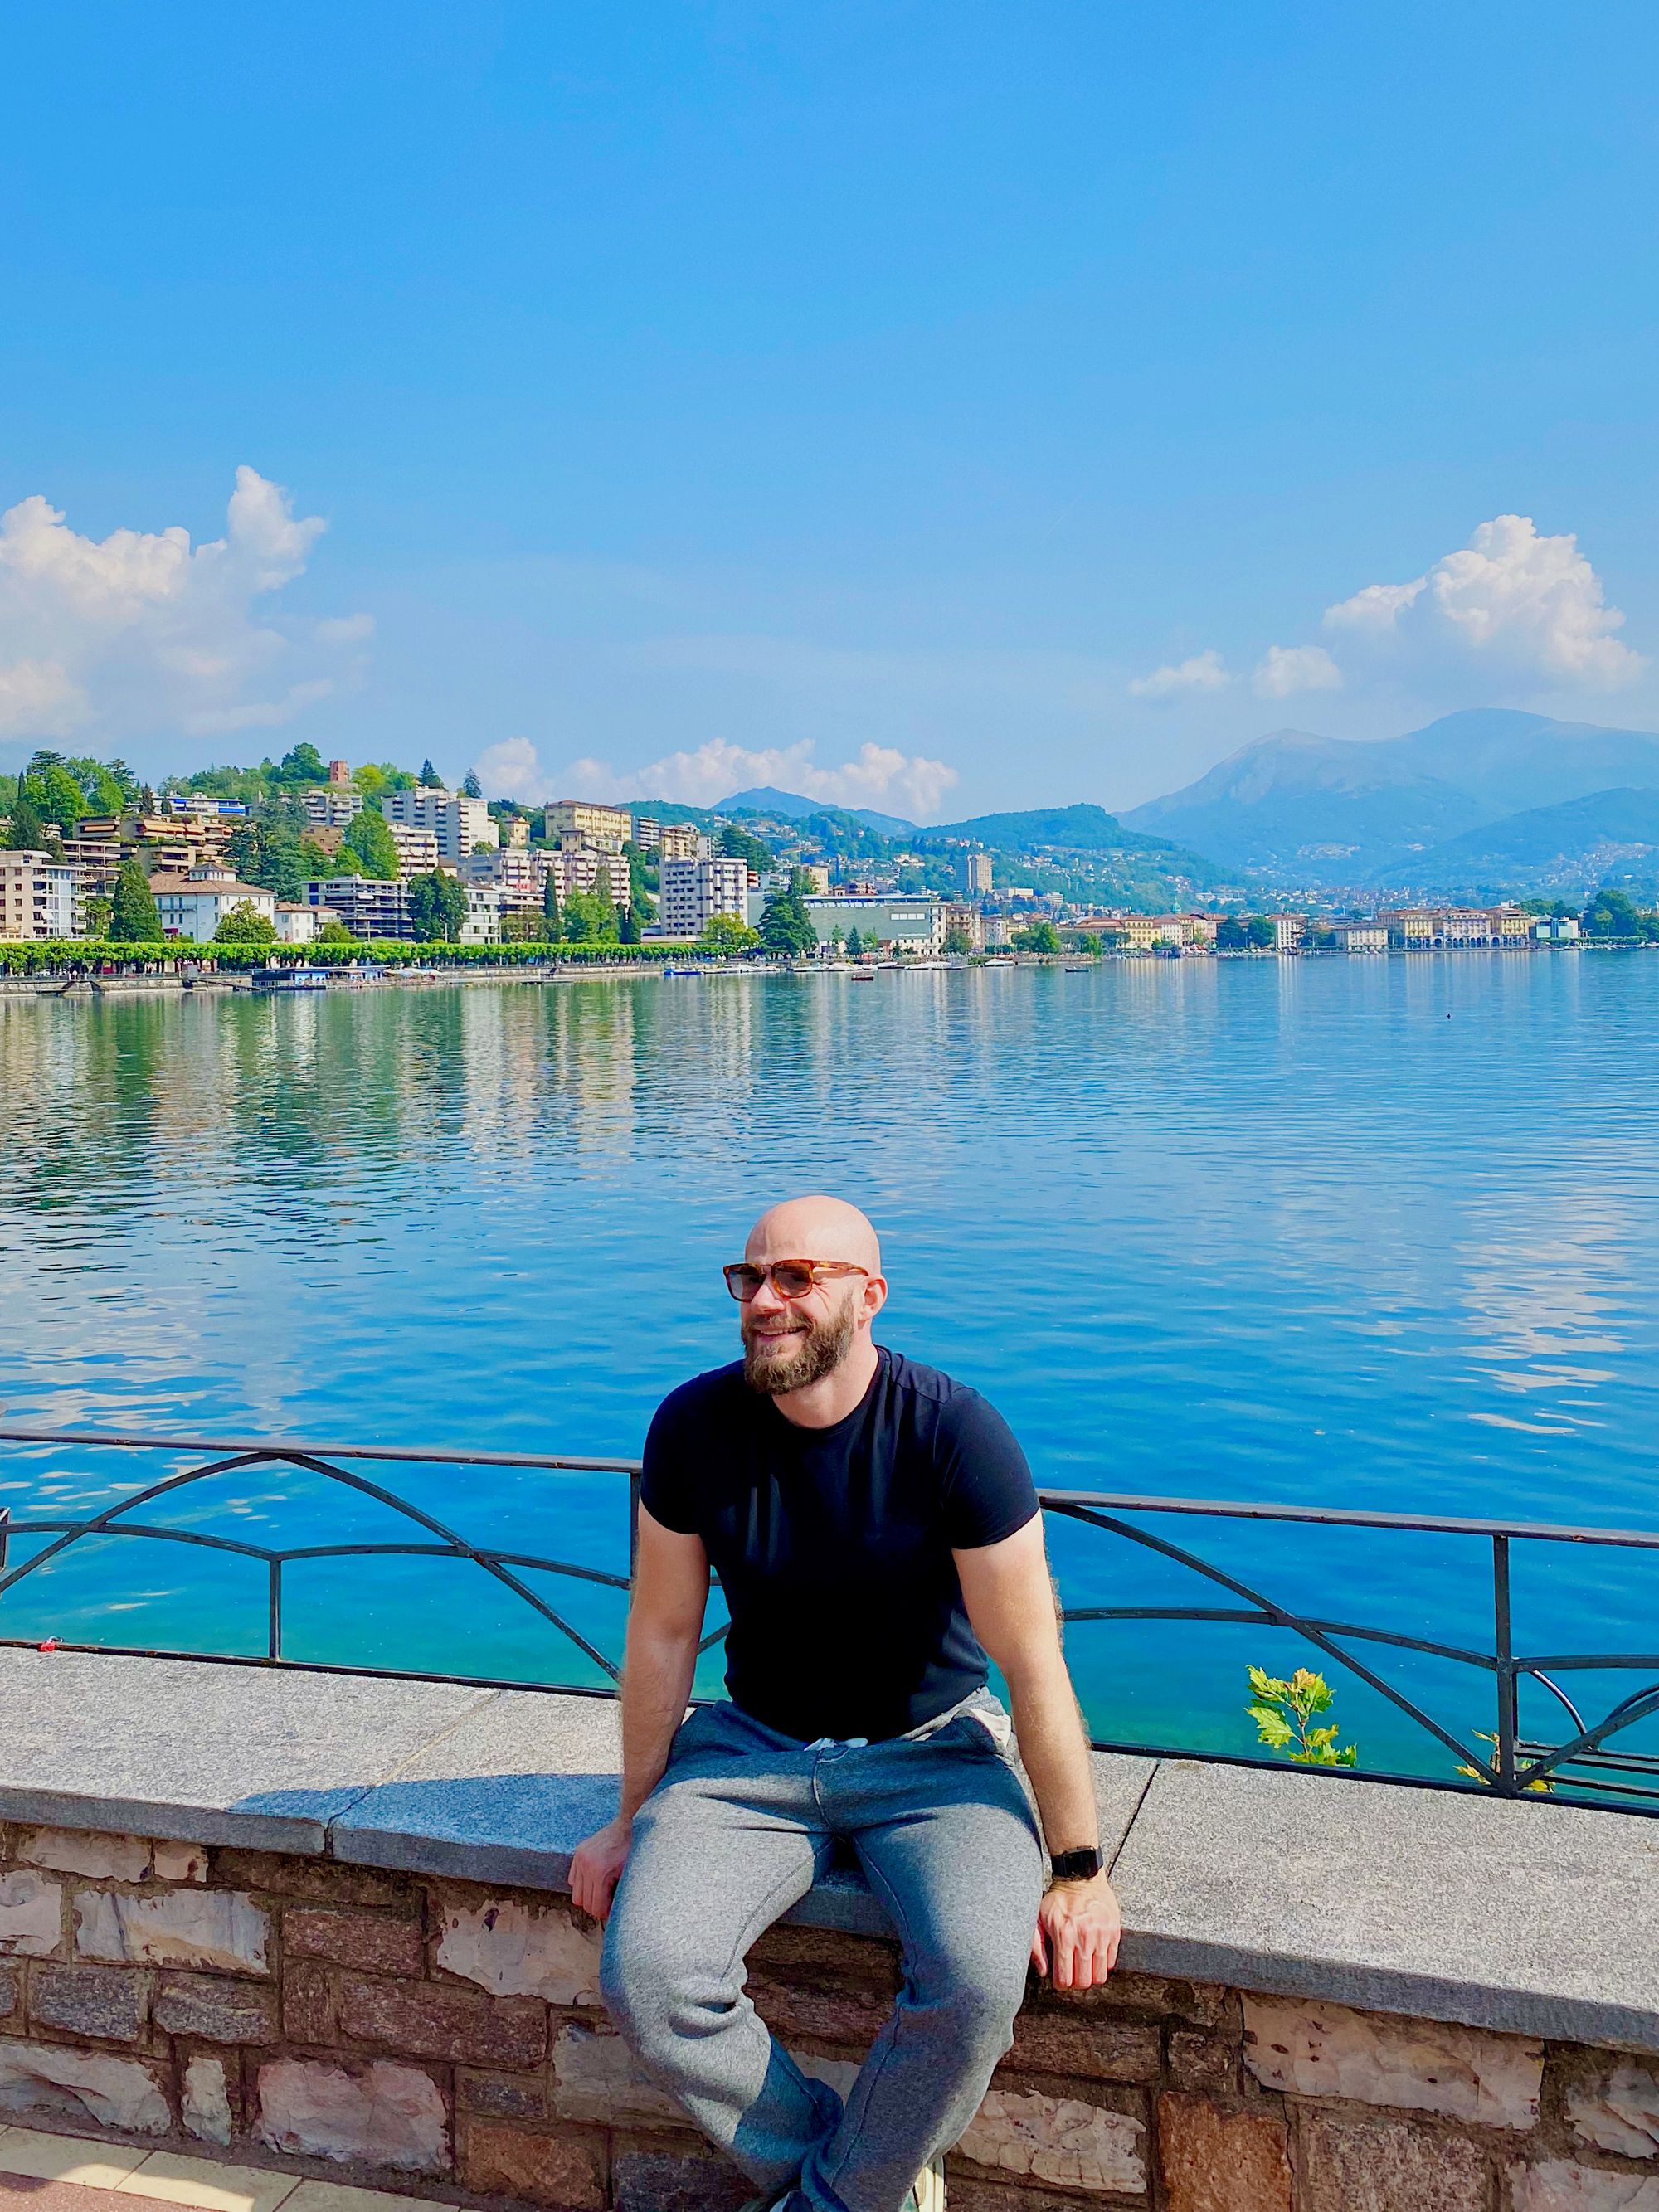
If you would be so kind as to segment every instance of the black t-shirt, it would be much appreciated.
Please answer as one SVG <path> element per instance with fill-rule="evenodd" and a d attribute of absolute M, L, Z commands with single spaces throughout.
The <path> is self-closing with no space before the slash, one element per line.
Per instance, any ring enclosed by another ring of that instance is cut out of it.
<path fill-rule="evenodd" d="M 1039 1509 L 1029 1465 L 1006 1422 L 976 1392 L 881 1346 L 876 1376 L 858 1407 L 830 1429 L 800 1428 L 745 1383 L 740 1362 L 700 1376 L 672 1392 L 655 1414 L 646 1443 L 641 1498 L 652 1516 L 672 1531 L 700 1536 L 720 1578 L 729 1611 L 727 1686 L 733 1700 L 760 1722 L 803 1742 L 822 1737 L 885 1739 L 922 1725 L 986 1682 L 987 1658 L 967 1620 L 951 1551 L 994 1544 L 1025 1525 Z"/>

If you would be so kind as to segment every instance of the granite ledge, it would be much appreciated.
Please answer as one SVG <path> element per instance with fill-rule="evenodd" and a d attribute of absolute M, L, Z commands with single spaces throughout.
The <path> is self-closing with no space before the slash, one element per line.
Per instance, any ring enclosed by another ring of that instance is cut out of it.
<path fill-rule="evenodd" d="M 1537 1802 L 1511 1802 L 1319 1776 L 1099 1753 L 1094 1765 L 1103 1828 L 1125 1911 L 1127 1969 L 1522 2033 L 1659 2053 L 1659 1820 Z M 565 1887 L 574 1845 L 615 1808 L 617 1710 L 607 1698 L 161 1659 L 0 1650 L 0 1820 L 179 1838 L 556 1892 Z M 852 1934 L 890 1934 L 880 1907 L 850 1868 L 817 1886 L 791 1917 Z"/>

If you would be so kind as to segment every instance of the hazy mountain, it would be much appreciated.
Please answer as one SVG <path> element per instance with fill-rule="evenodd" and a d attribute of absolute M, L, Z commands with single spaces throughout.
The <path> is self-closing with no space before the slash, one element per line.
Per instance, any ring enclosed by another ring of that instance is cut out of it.
<path fill-rule="evenodd" d="M 1548 806 L 1619 788 L 1659 788 L 1659 737 L 1488 708 L 1455 714 L 1397 738 L 1364 742 L 1336 740 L 1299 731 L 1277 731 L 1242 749 L 1187 788 L 1133 810 L 1123 817 L 1133 827 L 1176 839 L 1228 865 L 1304 883 L 1355 884 L 1523 809 Z"/>
<path fill-rule="evenodd" d="M 767 786 L 747 788 L 720 802 L 715 811 L 727 815 L 747 812 L 788 820 L 801 820 L 824 811 L 824 802 Z M 906 836 L 916 827 L 907 819 L 866 808 L 837 810 L 888 836 Z"/>
<path fill-rule="evenodd" d="M 1383 872 L 1386 888 L 1413 895 L 1433 896 L 1588 892 L 1609 879 L 1647 881 L 1659 872 L 1659 789 L 1614 788 L 1550 806 L 1526 810 L 1459 836 Z"/>

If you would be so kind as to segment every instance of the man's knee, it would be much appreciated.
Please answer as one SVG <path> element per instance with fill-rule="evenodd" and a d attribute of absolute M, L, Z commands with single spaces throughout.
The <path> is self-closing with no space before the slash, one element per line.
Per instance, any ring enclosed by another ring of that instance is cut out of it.
<path fill-rule="evenodd" d="M 712 2014 L 720 2009 L 721 1993 L 715 1985 L 716 1978 L 684 1956 L 683 1943 L 665 1939 L 665 1931 L 640 1926 L 626 1916 L 613 1916 L 602 1954 L 599 1987 L 602 2002 L 618 2031 L 641 2055 L 654 2058 L 688 2036 L 707 2030 Z"/>
<path fill-rule="evenodd" d="M 1014 2022 L 1025 1993 L 1024 1960 L 1016 1968 L 1007 1960 L 976 1948 L 935 1956 L 911 1974 L 913 2002 L 939 2019 L 962 2051 L 999 2059 L 1011 2045 Z"/>

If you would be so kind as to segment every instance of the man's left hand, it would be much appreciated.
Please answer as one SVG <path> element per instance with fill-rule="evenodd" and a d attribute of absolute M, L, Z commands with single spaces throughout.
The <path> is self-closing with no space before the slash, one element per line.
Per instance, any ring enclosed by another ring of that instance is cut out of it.
<path fill-rule="evenodd" d="M 1049 1973 L 1055 1989 L 1087 1989 L 1104 1983 L 1116 1960 L 1123 1928 L 1117 1899 L 1104 1873 L 1085 1882 L 1060 1883 L 1048 1890 L 1041 1903 L 1031 1948 L 1031 1960 L 1040 1973 Z"/>

